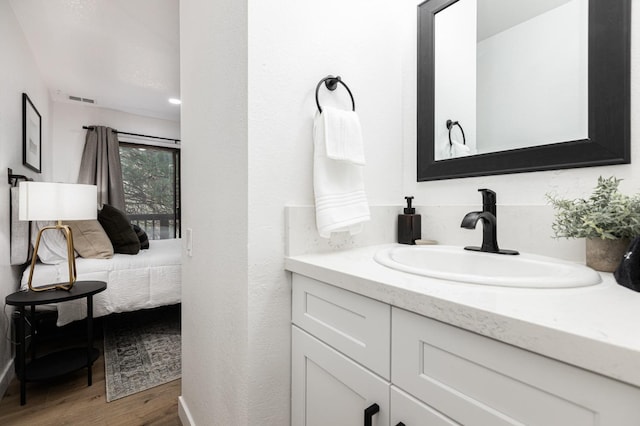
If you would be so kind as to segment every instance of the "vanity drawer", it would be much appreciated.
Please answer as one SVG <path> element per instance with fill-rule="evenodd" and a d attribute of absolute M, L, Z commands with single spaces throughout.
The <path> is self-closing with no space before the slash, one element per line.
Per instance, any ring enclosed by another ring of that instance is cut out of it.
<path fill-rule="evenodd" d="M 390 346 L 391 310 L 390 306 L 366 297 L 293 273 L 292 322 L 324 342 L 388 380 L 390 376 Z"/>
<path fill-rule="evenodd" d="M 457 422 L 467 425 L 542 425 L 547 426 L 586 425 L 637 425 L 640 417 L 640 389 L 604 377 L 416 314 L 393 307 L 392 314 L 392 382 L 396 385 Z"/>
<path fill-rule="evenodd" d="M 395 426 L 399 424 L 403 424 L 407 426 L 417 426 L 421 425 L 436 426 L 462 426 L 450 419 L 418 400 L 394 386 L 391 386 L 390 398 L 391 414 L 391 420 L 390 425 Z"/>

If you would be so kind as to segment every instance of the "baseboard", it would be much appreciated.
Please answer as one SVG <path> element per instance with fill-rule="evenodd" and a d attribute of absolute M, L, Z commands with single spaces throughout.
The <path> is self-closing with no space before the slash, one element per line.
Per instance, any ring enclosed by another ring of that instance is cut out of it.
<path fill-rule="evenodd" d="M 188 408 L 183 396 L 179 396 L 178 400 L 178 404 L 179 418 L 181 422 L 182 426 L 196 426 L 194 421 Z"/>
<path fill-rule="evenodd" d="M 12 359 L 5 367 L 0 376 L 0 401 L 3 397 L 10 383 L 13 379 L 15 375 L 14 360 Z"/>

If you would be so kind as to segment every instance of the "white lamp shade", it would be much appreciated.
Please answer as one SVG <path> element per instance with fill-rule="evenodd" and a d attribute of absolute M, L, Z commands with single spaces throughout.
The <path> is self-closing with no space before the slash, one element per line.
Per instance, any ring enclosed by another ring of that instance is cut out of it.
<path fill-rule="evenodd" d="M 38 220 L 42 221 L 59 220 L 85 220 L 97 218 L 97 187 L 93 185 L 43 182 L 20 182 L 19 189 L 19 220 Z"/>

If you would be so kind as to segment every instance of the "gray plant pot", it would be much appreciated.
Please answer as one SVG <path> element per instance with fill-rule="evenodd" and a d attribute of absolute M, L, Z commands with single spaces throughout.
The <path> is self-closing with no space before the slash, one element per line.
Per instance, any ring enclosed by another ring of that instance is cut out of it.
<path fill-rule="evenodd" d="M 614 272 L 620 263 L 630 243 L 630 239 L 616 239 L 586 238 L 586 265 L 598 271 L 607 272 Z"/>

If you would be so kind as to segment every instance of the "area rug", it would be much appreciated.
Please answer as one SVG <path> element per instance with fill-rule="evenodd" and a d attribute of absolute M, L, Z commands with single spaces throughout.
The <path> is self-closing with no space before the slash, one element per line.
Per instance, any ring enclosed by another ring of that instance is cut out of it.
<path fill-rule="evenodd" d="M 107 403 L 156 386 L 181 378 L 181 354 L 180 313 L 179 306 L 119 314 L 112 314 L 104 319 L 104 350 L 106 395 Z"/>

